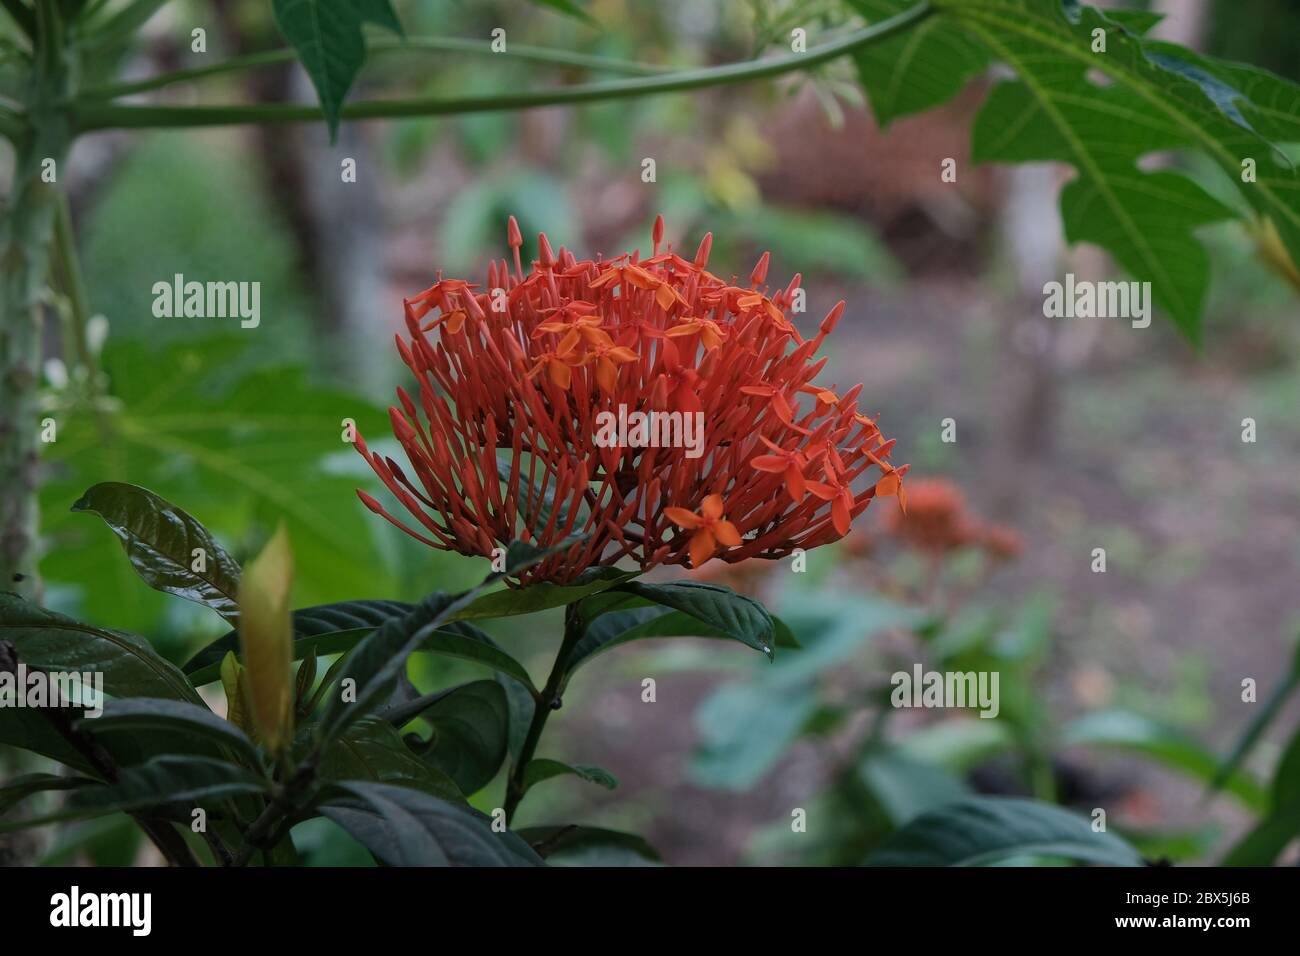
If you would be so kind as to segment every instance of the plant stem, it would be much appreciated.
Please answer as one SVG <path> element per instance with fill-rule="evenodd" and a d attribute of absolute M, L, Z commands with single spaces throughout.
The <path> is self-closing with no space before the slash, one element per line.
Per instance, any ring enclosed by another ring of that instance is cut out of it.
<path fill-rule="evenodd" d="M 98 362 L 89 345 L 86 329 L 90 317 L 88 299 L 82 274 L 67 197 L 61 193 L 57 199 L 57 206 L 54 225 L 54 247 L 64 290 L 70 304 L 72 313 L 71 334 L 76 355 L 86 372 L 94 393 L 99 373 Z"/>
<path fill-rule="evenodd" d="M 37 390 L 41 360 L 42 296 L 48 272 L 50 244 L 57 205 L 56 185 L 43 179 L 46 169 L 59 176 L 72 137 L 66 115 L 58 105 L 66 90 L 68 70 L 62 45 L 62 31 L 54 0 L 39 0 L 35 8 L 36 52 L 26 94 L 27 124 L 17 133 L 12 188 L 5 213 L 0 222 L 0 490 L 0 586 L 34 597 L 38 590 L 35 567 L 37 522 L 38 414 Z"/>
<path fill-rule="evenodd" d="M 424 98 L 362 102 L 343 106 L 342 115 L 345 119 L 399 118 L 527 109 L 685 91 L 764 78 L 804 69 L 842 57 L 888 39 L 920 22 L 933 11 L 929 3 L 925 0 L 895 16 L 808 51 L 765 59 L 676 72 L 666 75 L 617 80 L 548 89 L 455 98 Z M 257 123 L 276 124 L 317 121 L 322 117 L 319 108 L 284 104 L 198 106 L 186 107 L 117 105 L 94 102 L 74 105 L 76 129 L 81 132 L 112 128 L 196 127 Z"/>
<path fill-rule="evenodd" d="M 372 39 L 367 44 L 367 55 L 427 52 L 485 54 L 541 63 L 636 76 L 650 76 L 670 72 L 670 67 L 578 53 L 538 46 L 512 45 L 503 53 L 494 53 L 491 42 L 459 37 L 413 37 L 406 40 Z M 78 95 L 87 99 L 108 99 L 145 92 L 184 82 L 291 62 L 297 58 L 294 49 L 284 48 L 242 55 L 213 65 L 171 72 L 139 80 L 110 83 L 84 89 Z"/>
<path fill-rule="evenodd" d="M 298 801 L 310 788 L 314 781 L 319 755 L 319 748 L 309 754 L 274 795 L 260 815 L 250 825 L 245 835 L 245 842 L 228 865 L 237 867 L 247 865 L 257 851 L 273 846 L 281 836 L 281 832 L 290 816 L 298 810 Z"/>
<path fill-rule="evenodd" d="M 572 649 L 581 638 L 586 625 L 576 603 L 566 606 L 564 636 L 545 686 L 536 698 L 532 719 L 518 757 L 512 765 L 507 783 L 505 806 L 506 824 L 510 823 L 524 794 L 524 779 L 528 765 L 532 760 L 551 711 L 560 706 L 560 689 L 564 682 Z"/>

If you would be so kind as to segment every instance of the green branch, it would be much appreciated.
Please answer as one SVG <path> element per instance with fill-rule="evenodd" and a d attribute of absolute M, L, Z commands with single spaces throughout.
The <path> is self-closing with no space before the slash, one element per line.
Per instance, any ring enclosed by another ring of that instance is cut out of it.
<path fill-rule="evenodd" d="M 535 46 L 511 45 L 506 53 L 498 54 L 492 51 L 490 41 L 448 37 L 421 37 L 404 40 L 372 39 L 367 46 L 368 54 L 382 54 L 432 52 L 499 55 L 511 57 L 519 60 L 636 76 L 658 75 L 671 71 L 669 67 Z M 110 83 L 82 90 L 79 95 L 88 99 L 107 99 L 150 91 L 171 85 L 226 74 L 241 72 L 294 61 L 297 55 L 293 49 L 284 48 L 238 56 L 214 65 L 172 72 L 136 81 Z"/>
<path fill-rule="evenodd" d="M 585 632 L 586 623 L 576 603 L 566 606 L 563 638 L 544 688 L 535 698 L 533 716 L 517 758 L 512 762 L 507 781 L 504 810 L 507 826 L 513 820 L 516 810 L 526 791 L 525 780 L 527 769 L 532 760 L 551 711 L 558 709 L 572 651 Z"/>
<path fill-rule="evenodd" d="M 424 98 L 353 103 L 342 108 L 343 119 L 358 119 L 419 117 L 521 109 L 609 100 L 691 90 L 767 78 L 829 62 L 889 38 L 917 24 L 933 11 L 929 3 L 924 0 L 909 10 L 807 52 L 719 66 L 681 71 L 665 75 L 609 81 L 541 90 L 456 98 Z M 319 108 L 282 104 L 173 107 L 161 106 L 132 106 L 92 103 L 74 106 L 74 125 L 79 132 L 116 128 L 196 127 L 247 124 L 275 124 L 320 121 Z"/>

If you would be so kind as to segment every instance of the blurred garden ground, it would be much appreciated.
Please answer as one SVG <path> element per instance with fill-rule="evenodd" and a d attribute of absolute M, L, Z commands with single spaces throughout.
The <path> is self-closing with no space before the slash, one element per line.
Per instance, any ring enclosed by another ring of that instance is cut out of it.
<path fill-rule="evenodd" d="M 1024 551 L 984 578 L 980 559 L 955 554 L 931 589 L 926 567 L 885 529 L 888 501 L 868 509 L 844 547 L 813 554 L 805 581 L 782 562 L 734 584 L 775 596 L 774 610 L 797 619 L 848 601 L 836 626 L 857 632 L 754 714 L 742 691 L 765 667 L 734 646 L 705 641 L 647 643 L 601 659 L 573 685 L 546 755 L 606 766 L 621 783 L 609 797 L 579 781 L 558 783 L 520 816 L 526 824 L 561 815 L 644 834 L 671 864 L 803 860 L 774 835 L 840 777 L 870 726 L 876 691 L 896 668 L 934 659 L 866 626 L 857 598 L 901 600 L 922 589 L 933 604 L 957 593 L 967 619 L 992 608 L 992 636 L 1022 634 L 1025 705 L 1019 726 L 1046 764 L 1051 794 L 1084 810 L 1106 805 L 1118 826 L 1176 836 L 1171 854 L 1212 861 L 1248 818 L 1230 797 L 1203 803 L 1204 778 L 1162 770 L 1115 747 L 1071 746 L 1067 728 L 1079 716 L 1123 712 L 1175 729 L 1221 756 L 1255 713 L 1240 697 L 1243 678 L 1257 680 L 1262 697 L 1290 665 L 1300 609 L 1300 302 L 1236 225 L 1207 230 L 1215 264 L 1202 348 L 1197 352 L 1161 315 L 1144 331 L 1118 320 L 1042 318 L 1041 283 L 1069 272 L 1112 279 L 1113 267 L 1092 250 L 1063 248 L 1054 198 L 1065 174 L 1049 168 L 974 168 L 968 161 L 969 124 L 983 91 L 881 133 L 855 98 L 847 61 L 805 79 L 584 108 L 347 126 L 333 147 L 321 127 L 90 138 L 72 163 L 72 194 L 93 310 L 110 322 L 105 363 L 124 402 L 154 409 L 132 441 L 102 440 L 88 420 L 73 425 L 49 457 L 53 478 L 43 493 L 48 605 L 148 635 L 179 660 L 215 631 L 201 611 L 178 612 L 134 579 L 104 529 L 66 510 L 89 482 L 116 478 L 145 485 L 195 513 L 245 557 L 287 510 L 300 568 L 298 605 L 372 595 L 410 599 L 477 579 L 481 562 L 427 553 L 365 514 L 350 488 L 369 484 L 362 461 L 328 435 L 304 435 L 292 425 L 299 413 L 355 415 L 368 436 L 385 434 L 383 410 L 404 374 L 392 346 L 403 299 L 432 283 L 436 270 L 482 282 L 488 258 L 504 253 L 507 215 L 584 255 L 649 248 L 652 219 L 662 211 L 673 246 L 688 252 L 712 229 L 714 268 L 743 275 L 770 248 L 774 285 L 803 272 L 810 329 L 840 297 L 848 301 L 822 381 L 865 384 L 861 402 L 898 441 L 894 460 L 913 463 L 912 480 L 943 476 L 961 488 L 972 513 L 1016 531 Z M 593 2 L 602 34 L 545 11 L 498 4 L 409 3 L 402 13 L 410 31 L 481 37 L 502 21 L 522 41 L 653 62 L 726 62 L 787 35 L 792 5 Z M 1300 13 L 1263 1 L 1256 31 L 1227 1 L 1183 5 L 1197 23 L 1174 22 L 1217 52 L 1300 75 Z M 566 70 L 481 59 L 389 57 L 361 84 L 415 83 L 414 92 L 460 92 L 566 79 Z M 262 327 L 153 317 L 151 286 L 174 275 L 261 281 Z M 1021 793 L 1036 785 L 1011 748 L 983 738 L 946 763 L 931 783 Z M 227 51 L 255 49 L 271 37 L 261 3 L 196 4 Z M 509 648 L 541 671 L 558 641 L 559 619 L 532 618 Z M 312 99 L 307 81 L 290 70 L 261 73 L 252 94 Z M 987 721 L 930 711 L 897 715 L 883 732 L 899 739 L 937 723 Z M 242 448 L 239 414 L 285 418 L 282 437 Z M 421 660 L 416 682 L 451 683 L 472 668 Z M 169 56 L 169 23 L 157 17 L 157 58 Z M 939 182 L 943 157 L 957 159 L 957 184 Z M 357 159 L 358 182 L 339 182 L 342 158 Z M 642 678 L 657 679 L 657 703 L 642 702 Z M 812 34 L 825 4 L 810 4 L 802 15 Z M 1107 549 L 1107 573 L 1090 570 L 1095 547 Z M 1255 419 L 1258 442 L 1242 443 L 1242 419 Z M 1263 770 L 1276 760 L 1276 745 L 1251 758 Z M 656 159 L 656 183 L 641 181 L 644 158 Z M 358 568 L 387 576 L 352 588 Z M 940 441 L 945 418 L 956 421 L 956 443 Z M 833 807 L 808 825 L 829 833 Z"/>

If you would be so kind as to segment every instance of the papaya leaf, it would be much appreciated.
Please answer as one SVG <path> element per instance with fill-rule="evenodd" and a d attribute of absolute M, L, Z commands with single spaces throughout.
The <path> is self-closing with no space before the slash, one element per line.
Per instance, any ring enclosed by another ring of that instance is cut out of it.
<path fill-rule="evenodd" d="M 357 0 L 350 2 L 335 0 L 273 0 L 272 7 L 275 20 L 281 32 L 297 53 L 317 92 L 330 133 L 331 143 L 335 139 L 343 101 L 365 59 L 366 50 L 362 27 L 364 23 L 373 23 L 401 34 L 401 25 L 388 0 Z"/>

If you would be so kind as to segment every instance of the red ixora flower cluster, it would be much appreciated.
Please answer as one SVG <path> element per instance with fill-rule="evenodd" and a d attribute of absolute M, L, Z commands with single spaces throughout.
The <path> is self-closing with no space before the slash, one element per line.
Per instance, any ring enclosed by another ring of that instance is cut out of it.
<path fill-rule="evenodd" d="M 442 279 L 404 304 L 409 340 L 397 336 L 397 349 L 419 384 L 415 397 L 399 386 L 400 407 L 390 408 L 393 430 L 409 461 L 410 472 L 356 440 L 358 449 L 419 526 L 410 528 L 364 491 L 357 492 L 367 507 L 429 546 L 483 557 L 520 539 L 546 548 L 578 535 L 577 543 L 526 572 L 523 580 L 571 581 L 586 569 L 632 558 L 644 569 L 663 564 L 701 564 L 715 555 L 730 563 L 752 557 L 777 558 L 839 539 L 874 497 L 896 495 L 905 503 L 901 481 L 908 468 L 889 463 L 893 441 L 885 441 L 874 421 L 858 411 L 859 384 L 841 395 L 813 381 L 826 363 L 813 355 L 840 318 L 845 303 L 835 305 L 812 340 L 804 340 L 786 315 L 801 279 L 773 293 L 765 286 L 769 257 L 764 253 L 744 287 L 705 271 L 713 236 L 707 234 L 691 260 L 664 246 L 662 217 L 655 220 L 652 257 L 627 254 L 611 260 L 581 260 L 539 235 L 539 258 L 525 276 L 520 259 L 521 235 L 512 216 L 507 233 L 515 272 L 504 260 L 490 264 L 485 290 L 461 280 Z M 704 427 L 693 448 L 665 447 L 654 441 L 598 442 L 598 430 L 622 409 L 623 414 L 657 412 L 662 423 L 692 419 Z"/>

